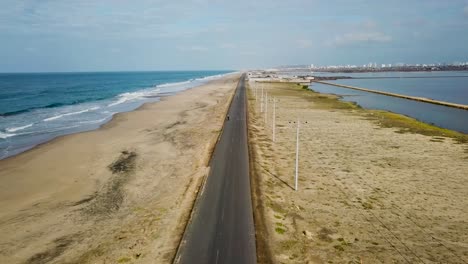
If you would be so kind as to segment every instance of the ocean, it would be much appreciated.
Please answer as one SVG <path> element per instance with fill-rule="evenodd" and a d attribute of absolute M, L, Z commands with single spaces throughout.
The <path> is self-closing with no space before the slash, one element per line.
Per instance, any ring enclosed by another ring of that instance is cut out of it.
<path fill-rule="evenodd" d="M 156 102 L 162 97 L 195 87 L 222 76 L 230 71 L 161 71 L 157 72 L 107 72 L 73 73 L 24 73 L 0 74 L 0 160 L 22 152 L 56 137 L 68 134 L 96 129 L 110 120 L 115 113 L 131 111 L 148 102 Z"/>
<path fill-rule="evenodd" d="M 461 104 L 468 104 L 468 72 L 445 72 L 389 72 L 367 73 L 342 73 L 332 74 L 326 73 L 322 75 L 334 75 L 349 76 L 357 79 L 342 79 L 329 82 L 407 95 L 423 97 L 443 101 Z M 468 133 L 468 111 L 461 109 L 453 108 L 421 102 L 360 91 L 327 85 L 313 83 L 310 88 L 318 92 L 336 94 L 342 96 L 342 100 L 355 102 L 364 108 L 385 110 L 409 116 L 421 121 L 441 127 L 465 133 Z"/>

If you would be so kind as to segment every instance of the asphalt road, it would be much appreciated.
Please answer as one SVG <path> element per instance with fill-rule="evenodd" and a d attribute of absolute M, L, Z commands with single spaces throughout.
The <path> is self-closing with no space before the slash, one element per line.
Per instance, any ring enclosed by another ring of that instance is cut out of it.
<path fill-rule="evenodd" d="M 243 264 L 256 263 L 255 234 L 251 200 L 249 170 L 249 162 L 247 142 L 246 101 L 245 73 L 240 79 L 228 113 L 230 119 L 225 121 L 223 132 L 215 148 L 210 165 L 211 169 L 205 184 L 200 191 L 191 220 L 186 231 L 177 255 L 174 263 L 188 264 L 209 263 L 228 263 Z"/>

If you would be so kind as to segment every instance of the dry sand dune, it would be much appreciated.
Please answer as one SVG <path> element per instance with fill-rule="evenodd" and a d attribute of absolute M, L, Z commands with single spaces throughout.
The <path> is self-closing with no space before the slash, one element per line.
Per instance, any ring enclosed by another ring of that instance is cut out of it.
<path fill-rule="evenodd" d="M 468 152 L 467 144 L 460 144 L 467 136 L 449 132 L 421 124 L 423 135 L 416 133 L 405 133 L 402 127 L 385 127 L 393 120 L 383 120 L 387 115 L 377 111 L 362 110 L 348 103 L 339 103 L 334 96 L 323 95 L 307 91 L 294 84 L 267 83 L 263 84 L 250 82 L 250 132 L 252 165 L 254 169 L 255 211 L 260 259 L 264 262 L 271 260 L 275 263 L 468 263 Z M 264 113 L 259 113 L 260 101 L 255 102 L 255 87 L 258 95 L 262 85 L 270 97 L 277 97 L 276 142 L 272 144 L 272 108 L 268 109 L 266 125 L 264 121 Z M 299 190 L 294 192 L 294 174 L 296 127 L 294 120 L 301 119 L 299 171 Z M 438 134 L 445 134 L 458 137 L 458 141 Z M 416 121 L 402 118 L 414 126 Z"/>
<path fill-rule="evenodd" d="M 149 263 L 168 263 L 172 260 L 198 187 L 207 170 L 208 160 L 221 128 L 227 108 L 240 76 L 236 74 L 164 99 L 160 102 L 146 105 L 135 111 L 118 115 L 109 123 L 99 130 L 62 137 L 20 155 L 0 161 L 0 263 L 123 263 L 128 262 Z"/>

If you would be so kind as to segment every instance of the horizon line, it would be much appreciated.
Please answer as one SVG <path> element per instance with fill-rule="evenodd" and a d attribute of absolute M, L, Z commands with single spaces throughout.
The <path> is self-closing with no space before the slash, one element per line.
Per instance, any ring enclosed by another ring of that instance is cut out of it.
<path fill-rule="evenodd" d="M 186 72 L 207 71 L 230 71 L 234 72 L 242 70 L 228 69 L 203 69 L 199 70 L 108 70 L 86 71 L 20 71 L 4 72 L 0 72 L 0 74 L 59 74 L 64 73 L 62 74 L 71 73 L 130 73 L 135 72 L 133 73 L 140 72 L 140 73 L 147 72 Z"/>

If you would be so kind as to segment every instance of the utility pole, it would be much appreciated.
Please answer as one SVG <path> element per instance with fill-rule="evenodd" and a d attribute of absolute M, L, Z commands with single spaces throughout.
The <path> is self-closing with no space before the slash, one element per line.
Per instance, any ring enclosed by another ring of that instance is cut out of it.
<path fill-rule="evenodd" d="M 267 117 L 268 103 L 268 95 L 266 91 L 266 95 L 265 110 L 265 116 L 264 121 L 266 126 L 267 123 Z"/>
<path fill-rule="evenodd" d="M 299 117 L 297 123 L 296 141 L 296 153 L 295 170 L 295 191 L 299 190 L 298 189 L 298 168 L 299 150 L 299 127 L 300 129 Z"/>
<path fill-rule="evenodd" d="M 256 84 L 255 87 L 255 103 L 257 103 L 257 89 L 258 89 Z"/>
<path fill-rule="evenodd" d="M 274 143 L 275 141 L 275 126 L 276 120 L 275 122 L 276 116 L 276 100 L 274 96 L 273 101 L 273 111 L 272 128 L 272 137 Z"/>
<path fill-rule="evenodd" d="M 263 111 L 264 100 L 264 96 L 263 85 L 262 83 L 261 96 L 261 111 L 263 114 L 264 109 Z"/>

